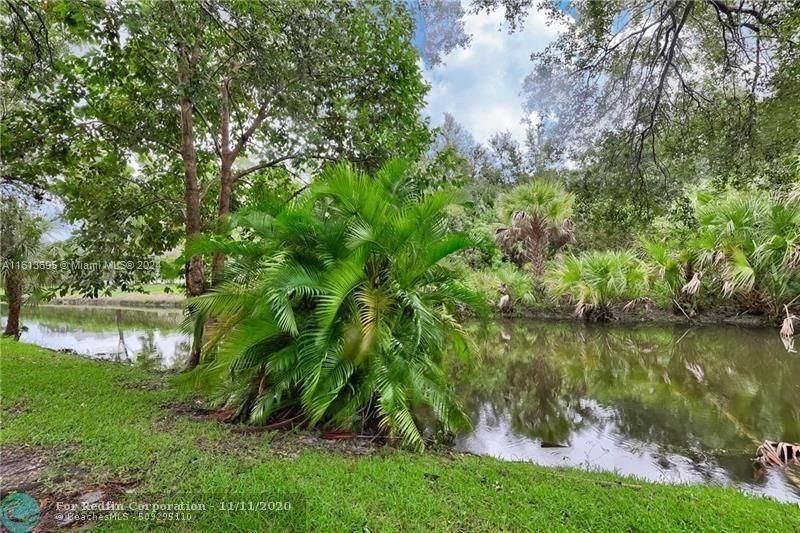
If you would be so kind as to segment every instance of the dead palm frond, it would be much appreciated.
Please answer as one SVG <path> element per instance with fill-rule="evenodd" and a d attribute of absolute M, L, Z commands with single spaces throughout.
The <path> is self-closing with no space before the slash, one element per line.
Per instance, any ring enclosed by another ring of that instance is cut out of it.
<path fill-rule="evenodd" d="M 703 273 L 701 272 L 695 272 L 692 277 L 690 281 L 685 284 L 681 289 L 681 292 L 688 295 L 693 296 L 697 294 L 701 286 L 701 280 Z"/>
<path fill-rule="evenodd" d="M 792 338 L 795 334 L 795 322 L 800 323 L 800 319 L 795 315 L 790 313 L 789 306 L 788 304 L 784 306 L 786 317 L 783 322 L 780 332 L 781 337 L 786 338 Z"/>
<path fill-rule="evenodd" d="M 768 466 L 785 467 L 789 465 L 800 465 L 800 443 L 775 442 L 766 440 L 760 445 L 756 453 L 756 461 L 764 466 Z"/>

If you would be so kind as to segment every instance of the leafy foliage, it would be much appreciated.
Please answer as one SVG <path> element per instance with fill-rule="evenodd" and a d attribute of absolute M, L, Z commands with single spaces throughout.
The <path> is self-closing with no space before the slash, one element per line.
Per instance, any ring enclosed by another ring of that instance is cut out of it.
<path fill-rule="evenodd" d="M 558 248 L 573 240 L 573 227 L 571 219 L 574 196 L 566 192 L 562 186 L 555 181 L 540 179 L 521 185 L 498 197 L 497 211 L 500 218 L 509 225 L 498 230 L 496 234 L 497 241 L 509 257 L 519 264 L 530 262 L 535 273 L 540 274 L 543 269 L 545 256 L 548 246 Z"/>
<path fill-rule="evenodd" d="M 765 193 L 737 191 L 718 197 L 699 193 L 697 214 L 700 230 L 690 244 L 696 268 L 712 275 L 718 282 L 725 297 L 739 294 L 750 298 L 751 304 L 776 315 L 783 311 L 783 306 L 795 302 L 800 296 L 800 204 L 791 200 L 772 197 Z"/>
<path fill-rule="evenodd" d="M 4 335 L 19 337 L 21 308 L 26 290 L 35 301 L 43 296 L 47 278 L 52 274 L 52 269 L 34 267 L 43 249 L 42 238 L 49 228 L 48 221 L 34 213 L 15 196 L 0 197 L 0 279 L 3 283 L 4 298 L 8 304 L 8 314 Z"/>
<path fill-rule="evenodd" d="M 414 419 L 414 406 L 428 405 L 448 429 L 468 422 L 452 398 L 440 366 L 443 351 L 450 346 L 465 353 L 468 341 L 455 314 L 461 305 L 481 309 L 481 299 L 458 282 L 441 260 L 471 245 L 468 237 L 447 232 L 444 211 L 453 194 L 441 192 L 420 196 L 409 180 L 405 162 L 392 161 L 371 177 L 344 164 L 328 168 L 305 192 L 283 207 L 238 213 L 232 222 L 241 239 L 209 239 L 193 243 L 192 253 L 223 251 L 237 259 L 228 269 L 228 279 L 209 294 L 191 300 L 190 307 L 195 315 L 215 317 L 205 339 L 205 362 L 193 373 L 196 383 L 206 383 L 222 393 L 224 403 L 246 421 L 262 424 L 279 417 L 299 417 L 309 426 L 350 427 L 358 423 L 367 428 L 384 430 L 412 447 L 423 447 L 423 440 Z"/>
<path fill-rule="evenodd" d="M 520 303 L 529 308 L 535 306 L 540 302 L 539 293 L 532 277 L 525 271 L 510 263 L 505 262 L 483 269 L 465 269 L 464 276 L 465 284 L 480 295 L 485 301 L 498 305 L 504 293 L 509 295 L 511 306 Z"/>
<path fill-rule="evenodd" d="M 599 320 L 612 318 L 611 303 L 623 300 L 632 300 L 640 297 L 648 286 L 646 266 L 632 251 L 596 251 L 582 254 L 579 256 L 569 255 L 557 264 L 549 276 L 549 286 L 554 296 L 568 296 L 576 303 L 575 312 L 577 317 Z"/>

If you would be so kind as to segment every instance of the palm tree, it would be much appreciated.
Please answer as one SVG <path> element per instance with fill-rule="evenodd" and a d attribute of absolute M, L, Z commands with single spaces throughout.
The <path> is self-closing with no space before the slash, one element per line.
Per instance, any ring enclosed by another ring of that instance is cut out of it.
<path fill-rule="evenodd" d="M 447 234 L 444 210 L 453 196 L 443 191 L 421 197 L 407 178 L 405 162 L 390 162 L 372 178 L 344 164 L 329 168 L 305 191 L 283 207 L 269 211 L 255 210 L 234 216 L 232 222 L 241 240 L 214 239 L 194 244 L 205 252 L 222 251 L 234 257 L 225 280 L 212 293 L 193 299 L 190 305 L 195 317 L 216 317 L 203 345 L 204 361 L 193 375 L 196 383 L 210 385 L 235 417 L 260 425 L 276 419 L 304 421 L 308 427 L 322 425 L 338 429 L 359 426 L 385 432 L 418 449 L 424 443 L 414 418 L 414 406 L 427 405 L 449 429 L 469 422 L 453 399 L 441 367 L 442 353 L 450 346 L 464 352 L 468 343 L 456 314 L 460 307 L 482 308 L 480 299 L 461 285 L 440 261 L 471 244 L 463 234 Z"/>
<path fill-rule="evenodd" d="M 784 310 L 784 306 L 797 301 L 800 296 L 800 202 L 796 202 L 790 197 L 784 199 L 757 192 L 731 192 L 720 197 L 698 194 L 697 218 L 701 229 L 691 245 L 697 270 L 709 272 L 721 283 L 723 294 L 727 297 L 737 294 L 743 295 L 752 307 L 765 307 L 768 312 L 778 317 Z"/>
<path fill-rule="evenodd" d="M 2 197 L 0 212 L 0 272 L 2 276 L 8 309 L 7 321 L 3 335 L 18 339 L 20 335 L 20 315 L 25 292 L 26 278 L 47 273 L 44 269 L 27 268 L 26 263 L 36 259 L 36 254 L 41 250 L 41 239 L 48 229 L 48 222 L 41 217 L 32 214 L 13 196 Z M 33 289 L 41 288 L 34 285 Z"/>
<path fill-rule="evenodd" d="M 571 193 L 566 192 L 560 184 L 552 180 L 538 179 L 529 183 L 517 186 L 499 198 L 497 207 L 499 218 L 509 225 L 498 229 L 495 235 L 496 240 L 508 257 L 521 266 L 529 262 L 534 273 L 538 275 L 542 274 L 548 247 L 559 248 L 565 244 L 574 241 L 573 224 L 571 220 L 574 197 Z"/>

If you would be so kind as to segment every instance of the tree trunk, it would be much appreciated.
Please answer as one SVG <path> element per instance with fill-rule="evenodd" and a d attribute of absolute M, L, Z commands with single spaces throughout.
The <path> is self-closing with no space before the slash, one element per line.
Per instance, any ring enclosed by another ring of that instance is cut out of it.
<path fill-rule="evenodd" d="M 200 205 L 200 193 L 198 185 L 197 168 L 197 158 L 194 143 L 193 106 L 187 95 L 191 82 L 191 70 L 199 54 L 199 47 L 195 44 L 190 58 L 185 57 L 183 50 L 179 48 L 177 60 L 180 85 L 182 90 L 179 98 L 181 126 L 181 152 L 184 168 L 184 193 L 186 214 L 185 221 L 186 237 L 188 241 L 200 234 L 202 229 Z M 202 256 L 192 256 L 186 266 L 186 291 L 189 298 L 202 294 L 205 288 Z M 200 361 L 201 342 L 196 339 L 193 345 L 191 354 L 187 363 L 187 369 L 191 369 L 197 366 Z"/>
<path fill-rule="evenodd" d="M 222 221 L 230 212 L 233 181 L 232 167 L 234 161 L 238 155 L 231 145 L 230 118 L 230 99 L 228 85 L 231 79 L 227 78 L 219 85 L 220 103 L 219 111 L 220 119 L 220 139 L 219 148 L 221 164 L 220 169 L 220 192 L 218 202 L 218 221 Z M 212 263 L 212 283 L 216 284 L 222 279 L 224 268 L 224 253 L 219 251 L 214 253 Z"/>
<path fill-rule="evenodd" d="M 223 167 L 221 175 L 221 186 L 218 203 L 218 219 L 221 220 L 230 213 L 232 190 L 232 175 L 230 165 L 226 165 L 225 161 L 223 161 Z M 214 252 L 212 264 L 212 279 L 214 284 L 218 283 L 222 278 L 224 270 L 224 252 Z"/>
<path fill-rule="evenodd" d="M 7 323 L 3 335 L 12 337 L 18 339 L 20 335 L 20 315 L 23 292 L 23 286 L 22 271 L 18 269 L 12 268 L 6 272 L 5 279 L 5 290 L 8 301 L 8 310 Z"/>

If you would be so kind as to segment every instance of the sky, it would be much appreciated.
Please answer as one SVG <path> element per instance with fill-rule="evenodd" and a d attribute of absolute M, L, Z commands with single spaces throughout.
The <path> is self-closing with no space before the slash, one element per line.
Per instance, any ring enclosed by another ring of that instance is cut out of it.
<path fill-rule="evenodd" d="M 424 77 L 431 86 L 425 111 L 434 127 L 443 121 L 443 113 L 448 112 L 471 133 L 477 142 L 485 142 L 497 131 L 508 131 L 520 142 L 524 141 L 526 127 L 522 120 L 529 118 L 523 108 L 520 93 L 524 79 L 531 70 L 530 53 L 541 51 L 557 37 L 558 27 L 545 25 L 545 14 L 531 10 L 521 30 L 509 35 L 505 25 L 503 8 L 488 14 L 484 13 L 478 14 L 468 13 L 465 18 L 465 31 L 472 35 L 472 42 L 466 49 L 458 48 L 443 57 L 444 64 L 424 69 Z"/>

